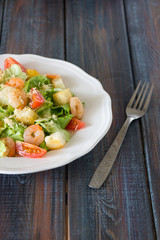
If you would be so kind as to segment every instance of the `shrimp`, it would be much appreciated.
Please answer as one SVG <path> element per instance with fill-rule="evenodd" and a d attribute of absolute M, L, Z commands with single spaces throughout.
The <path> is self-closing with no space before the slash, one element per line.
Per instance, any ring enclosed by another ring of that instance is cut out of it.
<path fill-rule="evenodd" d="M 13 87 L 9 86 L 5 86 L 0 92 L 0 104 L 2 107 L 7 105 L 11 105 L 14 108 L 21 108 L 21 109 L 25 107 L 27 105 L 28 101 L 28 97 L 26 93 L 19 89 L 17 89 Z"/>
<path fill-rule="evenodd" d="M 3 157 L 7 156 L 10 157 L 14 156 L 15 154 L 15 143 L 13 139 L 9 137 L 4 138 L 0 139 L 2 140 L 6 147 L 6 151 L 3 153 Z"/>
<path fill-rule="evenodd" d="M 26 93 L 23 91 L 19 89 L 13 88 L 12 87 L 12 92 L 11 90 L 8 94 L 8 100 L 10 105 L 14 108 L 18 108 L 22 109 L 26 106 L 28 101 L 28 97 Z"/>
<path fill-rule="evenodd" d="M 82 103 L 78 97 L 72 97 L 71 96 L 70 101 L 69 103 L 72 115 L 77 118 L 80 119 L 83 117 L 84 112 L 84 108 Z"/>
<path fill-rule="evenodd" d="M 44 137 L 45 137 L 44 133 L 42 129 L 43 128 L 38 125 L 32 125 L 28 127 L 27 127 L 25 131 L 24 132 L 23 137 L 25 142 L 33 144 L 38 146 L 44 141 Z"/>
<path fill-rule="evenodd" d="M 22 90 L 24 87 L 24 81 L 22 79 L 18 78 L 12 78 L 7 82 L 6 82 L 5 86 L 6 85 L 17 88 L 18 89 Z"/>

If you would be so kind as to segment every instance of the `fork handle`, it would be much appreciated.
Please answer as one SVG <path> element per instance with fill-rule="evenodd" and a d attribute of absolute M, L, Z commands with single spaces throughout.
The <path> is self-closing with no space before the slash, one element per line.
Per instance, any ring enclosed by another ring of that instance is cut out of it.
<path fill-rule="evenodd" d="M 116 158 L 121 146 L 127 131 L 129 126 L 133 119 L 134 118 L 128 117 L 127 118 L 119 132 L 103 159 L 98 166 L 89 184 L 89 187 L 99 189 L 105 180 L 108 176 Z"/>

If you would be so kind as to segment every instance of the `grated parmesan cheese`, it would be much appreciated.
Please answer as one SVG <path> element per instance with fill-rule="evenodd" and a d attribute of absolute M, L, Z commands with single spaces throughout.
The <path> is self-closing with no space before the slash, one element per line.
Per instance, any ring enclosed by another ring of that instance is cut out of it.
<path fill-rule="evenodd" d="M 9 125 L 12 129 L 14 129 L 13 125 L 14 125 L 13 121 L 10 119 L 6 117 L 5 116 L 4 121 L 5 123 Z"/>
<path fill-rule="evenodd" d="M 43 85 L 43 89 L 46 90 L 50 90 L 50 86 L 48 85 Z"/>
<path fill-rule="evenodd" d="M 55 120 L 57 120 L 58 117 L 54 114 L 53 113 L 52 118 Z"/>

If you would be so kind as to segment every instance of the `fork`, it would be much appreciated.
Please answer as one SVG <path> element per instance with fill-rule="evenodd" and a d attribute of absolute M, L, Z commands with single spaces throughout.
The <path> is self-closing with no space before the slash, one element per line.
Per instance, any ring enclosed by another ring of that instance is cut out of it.
<path fill-rule="evenodd" d="M 129 102 L 126 108 L 126 112 L 127 118 L 115 139 L 103 159 L 98 166 L 89 184 L 89 187 L 97 189 L 100 188 L 108 176 L 114 163 L 119 151 L 129 126 L 133 120 L 140 118 L 145 114 L 149 105 L 153 89 L 152 83 L 150 87 L 149 86 L 150 84 L 141 84 L 141 81 L 140 81 Z"/>

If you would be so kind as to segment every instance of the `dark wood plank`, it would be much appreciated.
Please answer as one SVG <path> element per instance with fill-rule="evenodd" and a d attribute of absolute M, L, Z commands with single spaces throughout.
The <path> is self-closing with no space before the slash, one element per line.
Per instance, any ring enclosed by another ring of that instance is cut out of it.
<path fill-rule="evenodd" d="M 28 240 L 35 239 L 39 240 L 64 239 L 65 233 L 65 167 L 57 169 L 43 172 L 25 176 L 26 175 L 14 176 L 0 175 L 0 240 L 9 240 L 13 239 L 20 240 Z M 63 2 L 58 0 L 54 1 L 42 1 L 44 0 L 34 1 L 17 0 L 11 1 L 5 1 L 5 9 L 3 23 L 0 52 L 3 53 L 7 52 L 16 53 L 34 53 L 50 57 L 59 58 L 64 59 L 64 35 Z"/>
<path fill-rule="evenodd" d="M 72 1 L 66 0 L 66 31 L 67 35 L 66 40 L 67 51 L 66 52 L 67 60 L 78 65 L 92 75 L 98 78 L 112 98 L 113 116 L 113 123 L 109 132 L 92 151 L 83 157 L 77 160 L 68 166 L 68 210 L 69 214 L 68 231 L 69 239 L 73 240 L 112 239 L 125 239 L 148 240 L 155 239 L 154 228 L 146 178 L 145 167 L 139 122 L 133 123 L 129 130 L 111 174 L 101 189 L 97 190 L 91 189 L 87 186 L 98 164 L 106 152 L 113 140 L 125 119 L 125 108 L 129 99 L 133 92 L 134 88 L 129 53 L 124 13 L 123 2 L 119 0 L 111 1 L 97 1 L 83 0 Z"/>
<path fill-rule="evenodd" d="M 21 240 L 42 239 L 58 239 L 56 240 L 63 239 L 65 233 L 65 199 L 64 168 L 59 168 L 59 169 L 47 171 L 41 172 L 43 173 L 32 174 L 24 184 L 21 184 L 18 180 L 16 176 L 0 175 L 0 213 L 1 211 L 0 220 L 0 239 L 5 240 L 15 239 Z"/>
<path fill-rule="evenodd" d="M 0 0 L 0 7 L 1 5 L 0 10 L 0 40 L 1 38 L 1 34 L 2 26 L 3 20 L 2 22 L 4 10 L 4 0 Z"/>
<path fill-rule="evenodd" d="M 1 45 L 0 50 L 1 53 L 9 52 L 20 53 L 30 53 L 39 54 L 44 56 L 57 58 L 64 59 L 64 43 L 63 8 L 63 1 L 61 0 L 49 1 L 51 0 L 43 1 L 44 0 L 36 1 L 23 1 L 14 0 L 12 1 L 6 0 L 3 30 Z M 21 43 L 21 46 L 18 45 Z"/>
<path fill-rule="evenodd" d="M 133 1 L 125 0 L 126 10 L 126 14 L 128 22 L 129 38 L 131 49 L 133 64 L 134 75 L 136 83 L 141 79 L 146 82 L 152 82 L 154 85 L 154 91 L 151 102 L 150 107 L 145 117 L 141 120 L 144 149 L 145 156 L 146 160 L 150 191 L 152 202 L 153 211 L 155 222 L 157 237 L 159 240 L 160 236 L 160 209 L 159 205 L 160 201 L 160 190 L 159 186 L 160 178 L 160 136 L 159 132 L 160 126 L 160 99 L 159 95 L 160 91 L 160 47 L 160 1 L 155 0 L 151 0 L 145 1 L 146 0 L 139 1 L 137 0 Z"/>

